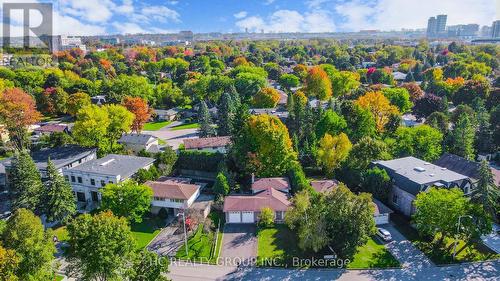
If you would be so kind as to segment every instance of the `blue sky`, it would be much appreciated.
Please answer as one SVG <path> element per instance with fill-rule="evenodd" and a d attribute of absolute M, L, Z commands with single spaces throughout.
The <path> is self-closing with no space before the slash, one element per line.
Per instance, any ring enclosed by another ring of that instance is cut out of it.
<path fill-rule="evenodd" d="M 90 35 L 124 33 L 161 33 L 176 32 L 180 30 L 191 30 L 195 32 L 237 32 L 247 30 L 260 32 L 263 28 L 264 32 L 317 32 L 340 31 L 357 31 L 362 29 L 400 30 L 402 28 L 422 28 L 426 26 L 427 18 L 440 13 L 448 14 L 448 24 L 473 23 L 488 25 L 500 15 L 500 1 L 494 0 L 56 0 L 55 27 L 56 33 L 63 34 Z M 11 1 L 18 2 L 22 0 L 0 0 L 1 3 Z"/>

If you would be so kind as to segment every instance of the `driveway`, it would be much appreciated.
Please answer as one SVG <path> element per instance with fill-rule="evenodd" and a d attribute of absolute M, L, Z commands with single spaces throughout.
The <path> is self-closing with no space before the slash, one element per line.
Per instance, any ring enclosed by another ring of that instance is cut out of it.
<path fill-rule="evenodd" d="M 251 224 L 226 224 L 224 228 L 224 232 L 220 257 L 225 264 L 237 264 L 239 261 L 255 259 L 257 252 L 257 239 L 255 235 L 256 231 L 255 225 Z"/>
<path fill-rule="evenodd" d="M 198 129 L 171 130 L 171 127 L 165 127 L 161 129 L 156 131 L 143 131 L 143 133 L 152 135 L 158 138 L 163 140 L 174 149 L 178 149 L 179 145 L 182 144 L 184 139 L 191 138 L 198 138 Z"/>
<path fill-rule="evenodd" d="M 433 263 L 418 249 L 397 230 L 392 224 L 387 224 L 380 227 L 387 229 L 391 234 L 393 239 L 394 240 L 385 245 L 391 253 L 401 264 L 402 268 L 410 268 L 413 270 L 418 270 L 424 268 L 433 266 Z"/>

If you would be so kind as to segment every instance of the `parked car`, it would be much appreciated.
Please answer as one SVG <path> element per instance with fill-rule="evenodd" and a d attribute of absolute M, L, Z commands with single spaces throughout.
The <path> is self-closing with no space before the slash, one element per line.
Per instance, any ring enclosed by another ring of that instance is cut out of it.
<path fill-rule="evenodd" d="M 383 228 L 377 228 L 377 233 L 376 231 L 377 236 L 381 238 L 382 240 L 387 242 L 392 240 L 392 237 L 389 231 Z"/>

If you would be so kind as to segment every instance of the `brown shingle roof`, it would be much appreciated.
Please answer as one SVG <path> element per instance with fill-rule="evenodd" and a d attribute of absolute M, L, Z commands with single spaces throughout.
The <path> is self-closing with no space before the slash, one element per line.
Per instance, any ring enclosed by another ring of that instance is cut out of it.
<path fill-rule="evenodd" d="M 187 184 L 170 181 L 159 182 L 153 181 L 149 181 L 144 184 L 151 187 L 153 191 L 154 197 L 166 198 L 173 199 L 182 199 L 187 200 L 193 196 L 197 191 L 200 187 L 199 185 Z"/>
<path fill-rule="evenodd" d="M 318 192 L 325 192 L 330 191 L 338 186 L 338 181 L 334 180 L 314 180 L 316 181 L 311 181 L 311 186 Z"/>
<path fill-rule="evenodd" d="M 287 211 L 291 204 L 287 197 L 287 195 L 282 192 L 276 190 L 272 188 L 268 188 L 268 189 L 253 195 L 235 195 L 227 196 L 224 201 L 223 212 L 234 211 L 252 211 L 256 212 L 260 211 L 263 207 L 268 207 L 275 211 Z"/>
<path fill-rule="evenodd" d="M 222 147 L 226 146 L 230 144 L 230 137 L 228 136 L 223 136 L 221 137 L 199 138 L 183 139 L 184 145 L 186 150 L 187 149 L 210 148 L 218 147 Z"/>
<path fill-rule="evenodd" d="M 262 178 L 256 179 L 251 188 L 253 192 L 257 192 L 263 190 L 265 190 L 270 187 L 277 190 L 286 191 L 290 189 L 290 184 L 288 179 L 283 177 L 275 177 L 273 178 Z"/>
<path fill-rule="evenodd" d="M 62 132 L 67 129 L 67 125 L 57 124 L 46 124 L 48 125 L 44 125 L 34 130 L 34 131 L 39 132 L 45 132 L 49 133 L 54 132 Z"/>

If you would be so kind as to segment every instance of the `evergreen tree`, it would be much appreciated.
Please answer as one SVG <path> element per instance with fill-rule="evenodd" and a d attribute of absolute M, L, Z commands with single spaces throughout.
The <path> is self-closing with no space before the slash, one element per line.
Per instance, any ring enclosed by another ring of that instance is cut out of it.
<path fill-rule="evenodd" d="M 216 178 L 216 180 L 213 187 L 213 191 L 218 197 L 222 197 L 228 194 L 229 194 L 230 188 L 226 176 L 221 172 L 219 172 Z"/>
<path fill-rule="evenodd" d="M 476 118 L 477 130 L 475 140 L 475 147 L 478 152 L 491 152 L 493 145 L 493 138 L 490 121 L 490 115 L 486 109 L 484 103 L 482 99 L 476 98 L 474 101 L 474 109 L 476 113 Z"/>
<path fill-rule="evenodd" d="M 469 118 L 466 114 L 462 114 L 459 118 L 453 130 L 450 134 L 450 151 L 453 153 L 463 157 L 470 160 L 474 159 L 474 146 L 473 148 L 475 132 L 474 128 Z"/>
<path fill-rule="evenodd" d="M 473 201 L 482 205 L 485 211 L 489 214 L 494 218 L 499 214 L 500 203 L 500 191 L 495 184 L 492 172 L 486 160 L 482 160 L 479 171 L 479 179 L 472 197 Z"/>
<path fill-rule="evenodd" d="M 204 138 L 214 136 L 215 134 L 215 130 L 212 126 L 212 120 L 207 105 L 203 100 L 200 104 L 200 107 L 198 113 L 198 121 L 200 125 L 199 132 L 199 134 L 200 138 Z"/>
<path fill-rule="evenodd" d="M 40 199 L 40 195 L 42 191 L 42 183 L 40 174 L 33 160 L 27 151 L 23 150 L 16 154 L 13 160 L 9 173 L 9 179 L 10 189 L 14 192 L 13 208 L 15 209 L 24 208 L 32 211 L 36 211 L 39 205 Z"/>
<path fill-rule="evenodd" d="M 218 113 L 218 125 L 217 132 L 219 136 L 227 136 L 231 134 L 233 128 L 232 128 L 234 116 L 236 109 L 234 105 L 234 102 L 229 93 L 224 93 L 221 97 L 219 102 Z"/>
<path fill-rule="evenodd" d="M 249 109 L 247 105 L 243 103 L 240 106 L 236 107 L 236 111 L 234 117 L 232 121 L 232 130 L 231 134 L 233 137 L 238 137 L 241 133 L 242 129 L 250 116 Z"/>
<path fill-rule="evenodd" d="M 62 221 L 76 212 L 75 200 L 73 195 L 71 186 L 57 170 L 53 162 L 49 159 L 47 166 L 47 179 L 45 182 L 45 187 L 43 190 L 40 203 L 42 212 L 46 215 L 49 222 Z"/>

